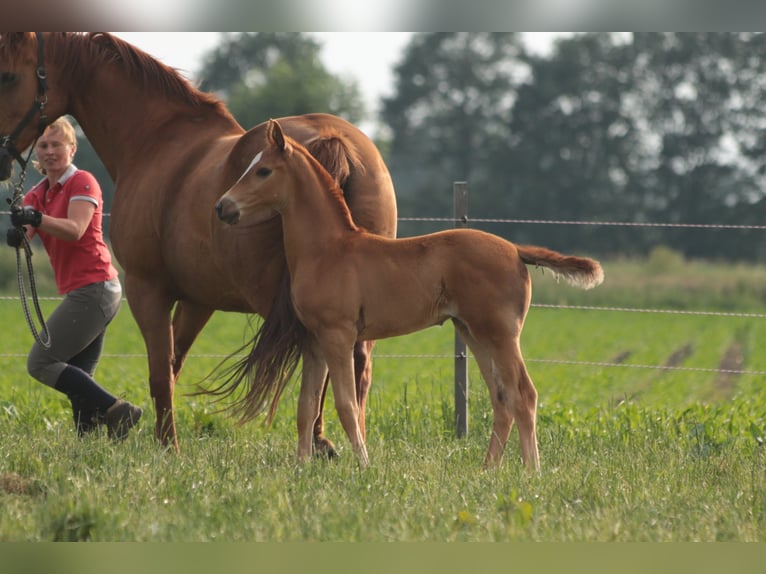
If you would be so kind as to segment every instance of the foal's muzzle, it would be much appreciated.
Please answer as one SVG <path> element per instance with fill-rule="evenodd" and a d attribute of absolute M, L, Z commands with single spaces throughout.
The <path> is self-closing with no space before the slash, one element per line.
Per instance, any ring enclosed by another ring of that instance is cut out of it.
<path fill-rule="evenodd" d="M 218 216 L 221 220 L 228 224 L 236 224 L 239 220 L 240 216 L 240 212 L 235 202 L 234 202 L 227 198 L 223 198 L 217 202 L 215 209 Z"/>

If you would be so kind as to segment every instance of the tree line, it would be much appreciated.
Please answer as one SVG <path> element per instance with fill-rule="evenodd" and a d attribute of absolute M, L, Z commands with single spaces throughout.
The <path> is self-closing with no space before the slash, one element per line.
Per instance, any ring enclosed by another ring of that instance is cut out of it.
<path fill-rule="evenodd" d="M 421 33 L 413 35 L 393 71 L 395 82 L 392 94 L 381 101 L 378 117 L 364 107 L 357 80 L 333 76 L 320 61 L 321 44 L 306 33 L 230 33 L 205 57 L 198 80 L 202 89 L 219 94 L 242 125 L 248 128 L 268 118 L 325 110 L 357 123 L 372 120 L 380 127 L 375 137 L 395 180 L 401 217 L 450 217 L 452 209 L 452 182 L 467 181 L 470 189 L 470 215 L 474 218 L 600 221 L 751 226 L 766 223 L 765 179 L 766 167 L 766 35 L 759 33 L 582 33 L 562 38 L 544 55 L 530 51 L 519 33 Z M 531 242 L 601 255 L 641 255 L 662 243 L 690 257 L 766 260 L 766 243 L 762 230 L 576 225 L 484 224 L 480 226 L 518 242 Z M 430 230 L 427 223 L 408 223 L 400 228 L 407 235 Z M 97 172 L 82 143 L 77 163 Z M 108 195 L 110 188 L 105 172 L 101 179 Z"/>

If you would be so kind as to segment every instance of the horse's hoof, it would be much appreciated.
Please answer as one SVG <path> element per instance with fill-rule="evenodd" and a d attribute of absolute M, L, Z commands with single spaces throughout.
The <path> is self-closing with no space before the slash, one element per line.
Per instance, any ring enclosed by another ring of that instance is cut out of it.
<path fill-rule="evenodd" d="M 313 447 L 314 456 L 317 458 L 332 460 L 338 457 L 338 454 L 332 442 L 323 436 L 314 437 Z"/>

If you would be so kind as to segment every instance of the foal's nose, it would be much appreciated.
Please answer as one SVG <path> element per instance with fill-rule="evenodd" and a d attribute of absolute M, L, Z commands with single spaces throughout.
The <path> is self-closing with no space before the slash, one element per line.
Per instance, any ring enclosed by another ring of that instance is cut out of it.
<path fill-rule="evenodd" d="M 216 212 L 219 218 L 226 223 L 230 224 L 234 224 L 238 222 L 240 215 L 239 209 L 237 207 L 235 202 L 227 198 L 222 198 L 217 203 L 215 207 Z"/>

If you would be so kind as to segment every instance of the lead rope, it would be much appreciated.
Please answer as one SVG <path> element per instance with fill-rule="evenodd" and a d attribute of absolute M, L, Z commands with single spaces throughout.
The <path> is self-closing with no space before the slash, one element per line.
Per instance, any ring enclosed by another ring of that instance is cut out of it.
<path fill-rule="evenodd" d="M 41 327 L 37 327 L 29 305 L 22 266 L 21 247 L 16 247 L 17 277 L 21 302 L 27 323 L 36 342 L 46 349 L 50 348 L 51 340 L 47 325 L 40 306 L 33 269 L 32 258 L 33 253 L 25 232 L 22 231 L 22 243 L 26 261 L 31 296 L 34 306 L 36 317 Z M 23 197 L 23 186 L 26 174 L 26 164 L 20 174 L 18 183 L 15 187 L 13 198 L 7 200 L 12 209 L 19 208 Z M 27 162 L 31 156 L 33 145 L 27 158 Z"/>
<path fill-rule="evenodd" d="M 20 297 L 26 320 L 34 338 L 43 348 L 49 349 L 51 345 L 50 334 L 40 306 L 34 275 L 32 261 L 32 251 L 29 243 L 25 235 L 22 242 L 25 253 L 31 296 L 34 306 L 37 319 L 41 326 L 39 330 L 38 329 L 31 312 L 27 298 L 24 278 L 24 274 L 22 269 L 21 248 L 16 247 L 17 261 L 17 274 Z"/>

